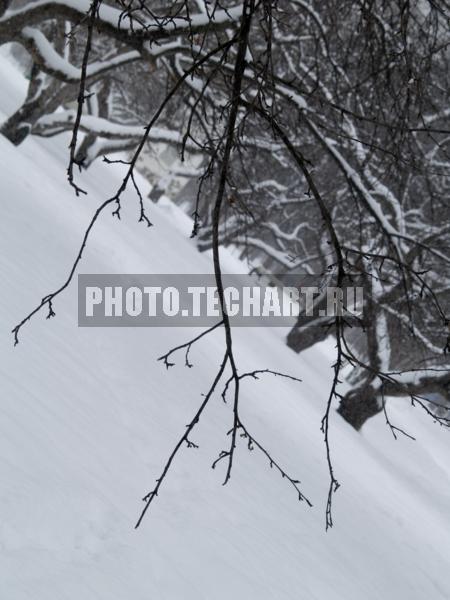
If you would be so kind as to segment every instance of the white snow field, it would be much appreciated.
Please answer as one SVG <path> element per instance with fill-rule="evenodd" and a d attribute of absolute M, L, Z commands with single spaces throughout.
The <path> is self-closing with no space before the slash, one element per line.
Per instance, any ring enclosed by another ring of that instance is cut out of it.
<path fill-rule="evenodd" d="M 239 369 L 274 368 L 301 378 L 303 384 L 264 375 L 259 381 L 244 380 L 241 413 L 248 428 L 301 483 L 301 488 L 314 505 L 309 509 L 256 449 L 250 453 L 240 440 L 230 483 L 222 487 L 225 463 L 212 470 L 211 463 L 227 445 L 233 410 L 216 395 L 191 437 L 200 449 L 182 449 L 140 528 L 134 529 L 144 494 L 152 489 L 168 456 L 210 386 L 222 358 L 223 332 L 218 330 L 195 345 L 190 353 L 195 368 L 185 369 L 183 355 L 177 355 L 177 365 L 168 371 L 156 357 L 193 336 L 197 330 L 168 328 L 77 328 L 77 281 L 54 302 L 56 317 L 48 321 L 41 312 L 22 328 L 19 345 L 14 348 L 11 330 L 43 297 L 64 282 L 93 211 L 120 185 L 122 169 L 97 161 L 80 179 L 90 194 L 77 198 L 66 181 L 68 135 L 47 140 L 29 139 L 17 149 L 0 136 L 1 202 L 0 237 L 1 292 L 0 513 L 0 596 L 1 600 L 448 600 L 450 596 L 450 563 L 448 521 L 450 514 L 449 434 L 399 398 L 389 404 L 391 419 L 417 438 L 394 440 L 381 415 L 356 434 L 333 410 L 330 435 L 336 475 L 341 485 L 333 500 L 334 527 L 325 533 L 325 511 L 328 477 L 320 424 L 331 379 L 332 346 L 328 344 L 298 356 L 284 345 L 285 330 L 245 328 L 234 332 Z M 147 206 L 154 228 L 137 222 L 138 204 L 133 190 L 127 193 L 120 222 L 107 211 L 96 225 L 78 272 L 83 273 L 168 273 L 211 272 L 210 256 L 199 254 L 189 236 L 189 219 L 170 203 Z M 25 92 L 25 81 L 2 50 L 0 108 L 3 117 L 16 109 Z M 225 254 L 227 268 L 235 271 L 244 267 Z"/>

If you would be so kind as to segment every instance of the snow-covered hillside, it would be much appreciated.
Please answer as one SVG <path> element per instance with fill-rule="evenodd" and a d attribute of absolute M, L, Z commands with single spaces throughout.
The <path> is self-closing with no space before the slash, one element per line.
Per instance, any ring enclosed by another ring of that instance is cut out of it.
<path fill-rule="evenodd" d="M 0 136 L 2 204 L 0 226 L 2 292 L 0 298 L 1 338 L 0 467 L 0 598 L 7 600 L 242 600 L 448 600 L 450 559 L 447 529 L 450 507 L 449 434 L 399 399 L 391 401 L 390 417 L 418 439 L 394 440 L 382 417 L 374 418 L 359 435 L 334 413 L 331 424 L 331 441 L 336 474 L 342 486 L 334 497 L 334 529 L 324 532 L 328 476 L 320 424 L 331 379 L 331 346 L 317 347 L 299 357 L 284 345 L 285 330 L 243 329 L 235 331 L 236 354 L 241 369 L 274 368 L 301 378 L 303 383 L 267 377 L 244 382 L 242 412 L 247 424 L 295 477 L 314 506 L 299 503 L 293 491 L 256 451 L 248 453 L 244 441 L 239 445 L 231 481 L 222 487 L 224 464 L 212 470 L 210 465 L 224 447 L 233 414 L 217 395 L 192 436 L 200 449 L 183 449 L 139 530 L 133 530 L 145 493 L 152 489 L 166 459 L 209 387 L 222 357 L 223 331 L 218 331 L 200 341 L 192 350 L 193 369 L 185 369 L 182 355 L 168 372 L 156 357 L 194 335 L 190 329 L 78 329 L 76 281 L 55 303 L 56 318 L 47 321 L 42 313 L 22 328 L 20 344 L 14 349 L 11 329 L 45 295 L 63 282 L 78 250 L 81 236 L 95 209 L 119 186 L 122 168 L 97 162 L 81 179 L 90 194 L 77 199 L 65 180 L 68 136 L 47 140 L 29 139 L 17 149 Z M 179 209 L 167 202 L 147 208 L 154 228 L 139 224 L 137 198 L 129 191 L 120 222 L 105 213 L 95 228 L 79 270 L 83 273 L 201 273 L 211 271 L 209 256 L 199 254 L 189 237 L 189 222 Z M 16 109 L 26 84 L 4 54 L 0 57 L 2 117 Z M 230 270 L 243 269 L 231 256 L 224 261 Z"/>

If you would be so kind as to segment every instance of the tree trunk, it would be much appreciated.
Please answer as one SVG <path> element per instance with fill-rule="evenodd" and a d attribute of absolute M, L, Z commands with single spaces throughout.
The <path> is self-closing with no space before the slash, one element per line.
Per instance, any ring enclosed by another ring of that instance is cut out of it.
<path fill-rule="evenodd" d="M 305 325 L 301 326 L 297 325 L 291 329 L 287 337 L 287 343 L 288 347 L 295 351 L 297 354 L 309 348 L 317 343 L 325 340 L 333 332 L 327 324 L 323 326 L 311 324 L 313 325 Z"/>
<path fill-rule="evenodd" d="M 35 101 L 24 103 L 19 109 L 4 122 L 0 129 L 0 133 L 2 134 L 15 145 L 17 146 L 23 142 L 30 132 L 37 119 L 41 116 L 42 112 L 39 108 L 39 103 Z"/>
<path fill-rule="evenodd" d="M 327 299 L 325 294 L 314 301 L 314 314 L 317 316 L 309 318 L 306 322 L 304 316 L 301 316 L 294 327 L 290 331 L 287 337 L 287 346 L 298 353 L 299 353 L 309 348 L 317 343 L 326 340 L 334 331 L 333 320 L 328 317 L 319 316 L 321 313 L 325 315 L 327 308 Z M 302 315 L 305 307 L 301 307 L 301 313 Z"/>
<path fill-rule="evenodd" d="M 0 0 L 0 17 L 3 16 L 3 15 L 9 7 L 10 3 L 11 5 L 11 0 Z"/>
<path fill-rule="evenodd" d="M 82 142 L 78 148 L 75 157 L 75 163 L 82 168 L 87 169 L 93 161 L 89 159 L 89 151 L 95 143 L 97 139 L 97 135 L 94 133 L 87 133 Z"/>
<path fill-rule="evenodd" d="M 77 90 L 77 84 L 63 84 L 56 80 L 47 81 L 47 76 L 40 71 L 37 65 L 34 62 L 31 72 L 29 85 L 26 98 L 22 106 L 1 125 L 0 132 L 15 145 L 20 145 L 32 131 L 37 122 L 43 115 L 53 113 L 59 106 L 76 96 Z"/>
<path fill-rule="evenodd" d="M 344 419 L 358 431 L 359 431 L 367 420 L 382 411 L 383 407 L 381 401 L 379 401 L 377 391 L 371 385 L 366 386 L 352 390 L 345 395 L 342 399 L 339 407 L 337 411 Z"/>
<path fill-rule="evenodd" d="M 431 402 L 432 409 L 442 413 L 446 413 L 450 404 L 450 375 L 447 371 L 440 375 L 425 375 L 418 377 L 416 381 L 403 384 L 389 381 L 384 382 L 383 389 L 372 387 L 369 382 L 362 386 L 348 392 L 342 399 L 337 412 L 358 431 L 366 421 L 383 410 L 381 396 L 408 397 L 417 396 L 426 402 L 429 394 L 438 394 L 441 398 L 440 403 Z"/>

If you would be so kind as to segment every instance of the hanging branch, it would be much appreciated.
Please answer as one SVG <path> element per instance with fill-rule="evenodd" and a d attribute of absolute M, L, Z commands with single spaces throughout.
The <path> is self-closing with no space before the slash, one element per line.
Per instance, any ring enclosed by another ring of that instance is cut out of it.
<path fill-rule="evenodd" d="M 76 155 L 78 135 L 83 111 L 83 106 L 87 98 L 86 93 L 86 83 L 88 63 L 92 45 L 93 32 L 95 23 L 102 0 L 92 0 L 90 8 L 87 17 L 87 37 L 81 67 L 81 72 L 77 102 L 77 110 L 72 133 L 71 141 L 69 145 L 70 157 L 67 173 L 69 183 L 74 189 L 77 196 L 81 194 L 88 194 L 85 190 L 81 188 L 75 183 L 73 170 L 76 163 Z"/>
<path fill-rule="evenodd" d="M 228 355 L 225 353 L 219 369 L 209 390 L 195 415 L 190 423 L 186 426 L 186 430 L 177 443 L 169 457 L 167 462 L 160 476 L 156 481 L 156 485 L 154 489 L 146 495 L 143 499 L 145 506 L 134 528 L 138 528 L 152 502 L 156 497 L 163 482 L 169 470 L 173 460 L 184 443 L 186 443 L 188 447 L 195 447 L 195 444 L 189 441 L 189 435 L 199 421 L 202 414 L 214 392 L 218 383 L 219 383 L 228 361 Z"/>

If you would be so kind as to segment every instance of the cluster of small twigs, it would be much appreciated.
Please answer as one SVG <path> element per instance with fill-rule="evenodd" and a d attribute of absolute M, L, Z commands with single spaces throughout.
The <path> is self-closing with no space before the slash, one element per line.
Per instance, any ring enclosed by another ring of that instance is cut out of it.
<path fill-rule="evenodd" d="M 309 500 L 300 489 L 300 481 L 289 475 L 267 448 L 252 435 L 242 421 L 238 412 L 239 404 L 234 397 L 233 418 L 233 425 L 227 435 L 232 437 L 230 449 L 221 451 L 219 455 L 212 464 L 213 470 L 225 458 L 228 462 L 225 478 L 223 484 L 227 484 L 231 476 L 232 461 L 238 437 L 245 440 L 248 451 L 256 449 L 260 451 L 267 460 L 270 468 L 275 469 L 297 492 L 299 501 L 305 501 L 308 506 L 313 506 Z M 140 524 L 150 505 L 157 497 L 161 486 L 168 473 L 173 460 L 184 445 L 188 448 L 198 448 L 198 445 L 191 441 L 189 437 L 217 389 L 224 375 L 227 366 L 232 364 L 227 350 L 213 381 L 200 406 L 170 454 L 161 474 L 156 481 L 156 485 L 154 489 L 143 497 L 144 508 L 136 524 L 136 529 Z M 174 353 L 185 350 L 185 366 L 189 368 L 194 367 L 188 358 L 190 350 L 194 344 L 213 331 L 225 326 L 222 320 L 189 341 L 174 348 L 159 358 L 167 369 L 176 365 L 169 359 Z M 234 383 L 236 393 L 236 377 L 239 382 L 246 378 L 258 379 L 260 375 L 270 375 L 289 379 L 300 383 L 301 380 L 293 376 L 268 369 L 262 369 L 240 374 L 232 374 L 225 382 L 221 395 L 222 399 L 226 403 L 226 393 Z"/>

